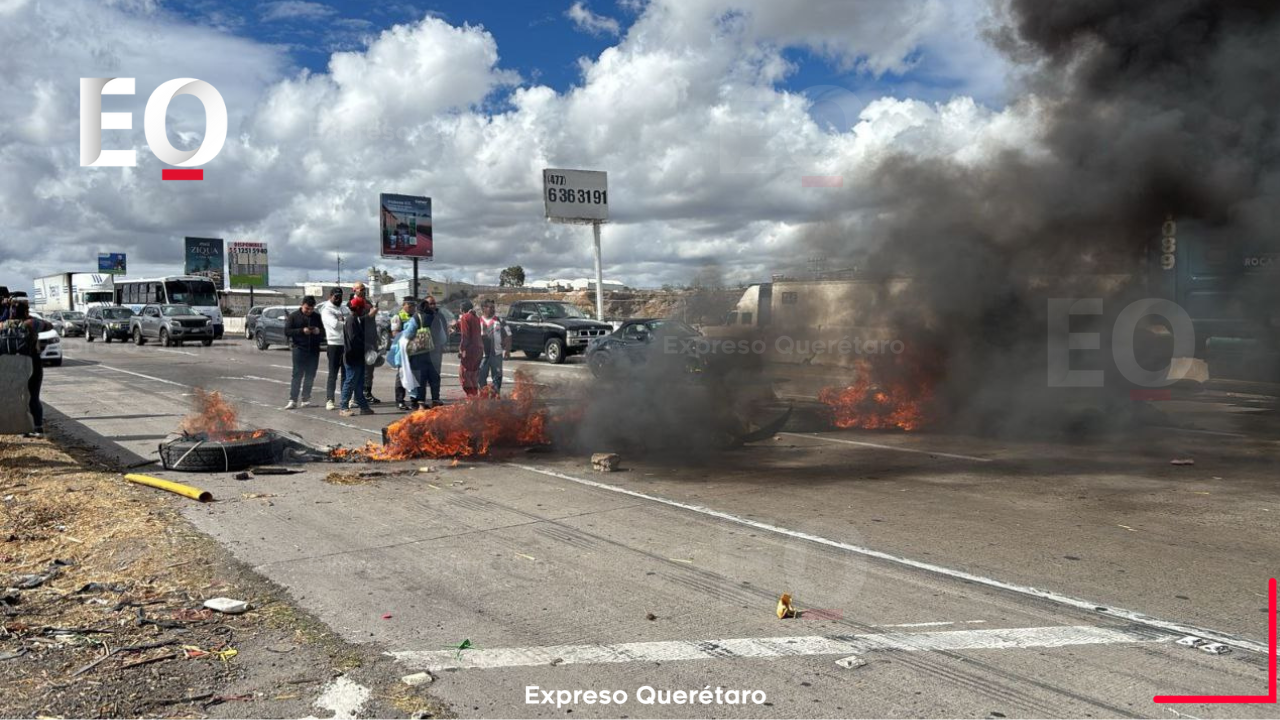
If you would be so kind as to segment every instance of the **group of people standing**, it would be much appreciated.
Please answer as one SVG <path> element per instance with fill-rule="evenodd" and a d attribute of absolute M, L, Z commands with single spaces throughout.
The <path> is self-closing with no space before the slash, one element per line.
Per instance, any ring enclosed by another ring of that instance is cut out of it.
<path fill-rule="evenodd" d="M 457 320 L 431 296 L 422 299 L 404 298 L 400 311 L 391 317 L 392 345 L 386 355 L 398 370 L 395 386 L 396 407 L 403 411 L 440 406 L 443 357 L 452 329 L 460 333 L 459 355 L 461 384 L 466 395 L 476 395 L 491 383 L 493 395 L 501 392 L 503 359 L 510 356 L 511 334 L 504 321 L 496 315 L 494 300 L 484 300 L 478 312 L 470 301 L 463 301 L 461 316 Z M 326 410 L 338 410 L 344 416 L 375 414 L 370 405 L 382 402 L 372 395 L 373 371 L 382 362 L 374 307 L 363 283 L 356 283 L 351 298 L 343 308 L 343 291 L 336 287 L 326 302 L 318 304 L 313 296 L 307 296 L 286 321 L 285 332 L 292 349 L 292 376 L 287 409 L 312 407 L 311 395 L 323 345 L 327 345 Z M 334 402 L 340 377 L 341 394 Z"/>

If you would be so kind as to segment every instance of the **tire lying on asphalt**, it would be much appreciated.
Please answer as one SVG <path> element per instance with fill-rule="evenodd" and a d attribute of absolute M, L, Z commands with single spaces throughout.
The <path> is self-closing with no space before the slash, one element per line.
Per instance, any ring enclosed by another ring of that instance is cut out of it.
<path fill-rule="evenodd" d="M 161 445 L 159 451 L 163 467 L 168 470 L 175 470 L 191 472 L 230 472 L 278 462 L 282 449 L 280 441 L 270 435 L 259 438 L 253 438 L 224 441 L 179 440 Z"/>

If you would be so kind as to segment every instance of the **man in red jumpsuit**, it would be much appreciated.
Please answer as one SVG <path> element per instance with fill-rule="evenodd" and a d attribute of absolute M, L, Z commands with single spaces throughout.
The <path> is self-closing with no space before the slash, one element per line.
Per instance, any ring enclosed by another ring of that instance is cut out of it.
<path fill-rule="evenodd" d="M 458 321 L 459 332 L 461 336 L 459 350 L 461 383 L 466 395 L 473 396 L 479 394 L 479 369 L 482 362 L 484 353 L 482 335 L 482 321 L 473 311 L 474 307 L 470 301 L 464 301 L 461 306 L 461 315 Z"/>

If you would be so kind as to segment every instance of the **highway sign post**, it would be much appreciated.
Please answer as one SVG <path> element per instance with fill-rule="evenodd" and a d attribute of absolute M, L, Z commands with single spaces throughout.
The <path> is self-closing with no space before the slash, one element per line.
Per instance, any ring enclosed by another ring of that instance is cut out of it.
<path fill-rule="evenodd" d="M 594 252 L 596 279 L 596 299 L 597 319 L 603 320 L 603 284 L 601 250 L 601 225 L 608 220 L 608 198 L 607 173 L 603 171 L 544 169 L 543 174 L 546 217 L 553 222 L 572 224 L 591 224 L 593 228 Z"/>

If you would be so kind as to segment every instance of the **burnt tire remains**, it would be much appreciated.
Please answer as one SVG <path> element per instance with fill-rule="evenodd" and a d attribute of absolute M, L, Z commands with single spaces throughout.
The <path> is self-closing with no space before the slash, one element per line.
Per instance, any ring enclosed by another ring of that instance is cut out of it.
<path fill-rule="evenodd" d="M 282 442 L 271 434 L 262 437 L 237 439 L 223 441 L 187 439 L 181 439 L 160 445 L 159 452 L 164 469 L 191 472 L 228 472 L 244 470 L 256 466 L 277 463 L 283 451 Z"/>

